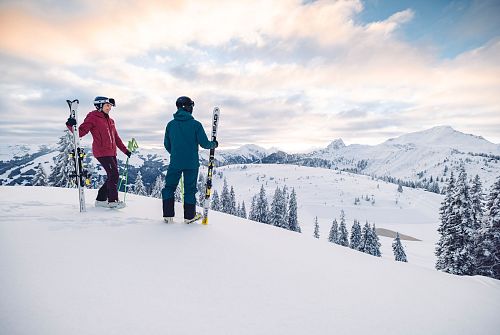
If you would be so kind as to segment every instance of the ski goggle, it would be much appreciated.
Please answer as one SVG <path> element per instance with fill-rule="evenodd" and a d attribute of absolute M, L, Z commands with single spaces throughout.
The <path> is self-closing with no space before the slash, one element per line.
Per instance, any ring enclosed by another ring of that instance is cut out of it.
<path fill-rule="evenodd" d="M 113 98 L 108 98 L 104 99 L 96 100 L 94 102 L 94 105 L 101 104 L 109 103 L 110 104 L 114 107 L 116 106 L 115 101 L 115 99 Z"/>

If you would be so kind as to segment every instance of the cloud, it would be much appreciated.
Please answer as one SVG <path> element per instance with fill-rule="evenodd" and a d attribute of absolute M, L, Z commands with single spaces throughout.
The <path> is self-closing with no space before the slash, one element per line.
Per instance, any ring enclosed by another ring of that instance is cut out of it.
<path fill-rule="evenodd" d="M 7 2 L 0 3 L 0 70 L 3 76 L 0 85 L 1 117 L 35 133 L 44 120 L 51 124 L 55 135 L 66 116 L 65 98 L 80 97 L 82 114 L 92 109 L 92 98 L 98 94 L 115 97 L 119 105 L 112 112 L 123 138 L 135 137 L 147 144 L 157 146 L 165 124 L 175 110 L 174 101 L 179 95 L 190 95 L 196 102 L 195 116 L 208 127 L 213 106 L 220 105 L 222 111 L 220 144 L 230 146 L 246 143 L 294 148 L 325 145 L 338 136 L 349 142 L 364 141 L 382 141 L 384 134 L 417 130 L 437 124 L 447 124 L 466 129 L 469 124 L 482 131 L 477 134 L 500 139 L 491 124 L 500 126 L 498 92 L 500 88 L 500 41 L 494 38 L 485 45 L 448 60 L 438 59 L 430 47 L 415 46 L 401 35 L 401 28 L 416 18 L 415 10 L 408 9 L 394 13 L 385 19 L 365 24 L 357 22 L 356 17 L 364 10 L 362 1 L 316 1 L 305 4 L 294 0 L 270 1 L 178 1 L 106 1 L 102 2 L 80 1 L 58 4 L 48 11 L 46 2 L 29 3 Z M 48 136 L 48 131 L 37 133 L 45 140 Z"/>

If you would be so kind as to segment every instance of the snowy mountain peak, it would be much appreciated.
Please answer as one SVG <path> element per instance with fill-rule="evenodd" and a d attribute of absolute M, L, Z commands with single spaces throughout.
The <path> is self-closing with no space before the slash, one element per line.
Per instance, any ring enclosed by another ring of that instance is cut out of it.
<path fill-rule="evenodd" d="M 466 152 L 472 152 L 491 153 L 496 154 L 500 153 L 500 145 L 498 145 L 488 141 L 482 137 L 470 134 L 466 134 L 456 130 L 449 126 L 439 126 L 417 132 L 409 133 L 395 138 L 391 138 L 382 144 L 392 146 L 409 145 L 421 147 L 443 148 L 444 147 Z"/>
<path fill-rule="evenodd" d="M 345 144 L 341 138 L 337 139 L 336 139 L 327 146 L 327 150 L 337 150 L 345 147 Z"/>

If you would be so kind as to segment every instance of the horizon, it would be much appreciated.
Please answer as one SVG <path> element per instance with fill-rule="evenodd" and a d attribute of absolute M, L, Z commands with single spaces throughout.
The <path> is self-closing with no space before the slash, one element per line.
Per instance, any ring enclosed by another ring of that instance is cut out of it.
<path fill-rule="evenodd" d="M 117 105 L 111 112 L 123 141 L 134 137 L 145 147 L 161 147 L 165 126 L 175 111 L 175 98 L 188 94 L 196 103 L 194 114 L 208 132 L 212 108 L 216 105 L 222 109 L 218 139 L 222 148 L 236 148 L 245 143 L 292 152 L 301 152 L 326 146 L 339 137 L 347 144 L 376 145 L 403 134 L 420 131 L 439 125 L 448 125 L 464 133 L 478 135 L 495 144 L 500 143 L 500 23 L 500 2 L 471 0 L 425 2 L 364 0 L 336 1 L 320 0 L 238 1 L 213 0 L 204 2 L 181 0 L 165 3 L 132 0 L 125 6 L 119 6 L 113 1 L 94 2 L 86 0 L 65 1 L 44 2 L 7 0 L 0 3 L 0 70 L 2 74 L 0 97 L 0 140 L 4 143 L 36 144 L 57 141 L 69 113 L 65 99 L 80 99 L 80 119 L 93 109 L 93 97 L 100 95 L 116 98 Z M 257 21 L 247 13 L 256 12 Z"/>
<path fill-rule="evenodd" d="M 333 139 L 322 146 L 310 147 L 300 151 L 288 150 L 278 146 L 270 146 L 266 147 L 253 143 L 246 143 L 233 147 L 223 147 L 221 146 L 219 150 L 237 150 L 245 146 L 257 146 L 262 149 L 283 151 L 290 154 L 296 154 L 309 153 L 315 151 L 324 149 L 335 141 L 340 140 L 343 142 L 346 147 L 352 145 L 358 145 L 375 146 L 380 145 L 388 141 L 388 140 L 398 138 L 405 135 L 422 132 L 437 128 L 443 128 L 448 127 L 465 135 L 470 135 L 482 138 L 484 140 L 492 144 L 500 146 L 500 143 L 493 142 L 479 134 L 473 134 L 467 133 L 449 126 L 441 126 L 443 125 L 408 133 L 404 133 L 394 137 L 388 138 L 379 143 L 372 144 L 368 143 L 347 143 L 344 139 L 340 138 Z M 56 146 L 59 138 L 58 136 L 52 143 L 37 144 L 23 143 L 12 144 L 6 143 L 7 146 L 22 146 L 26 145 L 28 146 L 32 145 L 43 146 Z M 165 150 L 163 146 L 140 145 L 139 149 L 143 148 L 147 150 Z M 91 147 L 91 138 L 85 136 L 82 140 L 82 145 Z"/>

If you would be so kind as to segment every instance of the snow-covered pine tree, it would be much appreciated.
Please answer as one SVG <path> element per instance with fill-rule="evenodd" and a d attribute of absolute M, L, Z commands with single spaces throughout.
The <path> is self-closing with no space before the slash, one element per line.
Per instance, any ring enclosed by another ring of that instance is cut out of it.
<path fill-rule="evenodd" d="M 478 242 L 475 255 L 476 267 L 476 273 L 482 275 L 497 279 L 500 279 L 500 175 L 492 187 L 487 199 L 485 207 L 484 218 L 483 225 L 478 236 Z"/>
<path fill-rule="evenodd" d="M 230 202 L 229 210 L 228 214 L 234 215 L 236 216 L 238 215 L 238 211 L 236 203 L 236 199 L 235 192 L 233 186 L 231 186 L 230 195 L 229 194 Z"/>
<path fill-rule="evenodd" d="M 336 219 L 334 219 L 329 233 L 328 241 L 332 243 L 338 244 L 338 224 Z"/>
<path fill-rule="evenodd" d="M 203 206 L 205 198 L 205 188 L 206 184 L 204 175 L 201 173 L 200 173 L 198 178 L 197 187 L 198 193 L 197 202 L 199 206 Z"/>
<path fill-rule="evenodd" d="M 153 185 L 151 193 L 151 197 L 162 199 L 162 191 L 164 187 L 164 183 L 165 184 L 163 175 L 160 173 L 155 180 L 154 184 Z"/>
<path fill-rule="evenodd" d="M 177 187 L 174 194 L 174 199 L 176 202 L 180 202 L 182 201 L 181 192 L 181 186 L 180 182 L 177 186 Z"/>
<path fill-rule="evenodd" d="M 319 230 L 319 225 L 317 216 L 316 215 L 314 222 L 314 231 L 313 235 L 315 238 L 319 239 L 320 235 Z"/>
<path fill-rule="evenodd" d="M 138 171 L 138 172 L 135 179 L 134 188 L 134 194 L 146 196 L 144 195 L 147 195 L 146 189 L 144 185 L 142 180 L 142 176 L 140 171 Z"/>
<path fill-rule="evenodd" d="M 215 189 L 211 198 L 211 209 L 215 211 L 221 211 L 221 205 L 218 193 Z"/>
<path fill-rule="evenodd" d="M 395 259 L 396 261 L 407 262 L 407 258 L 402 244 L 401 242 L 399 233 L 397 233 L 396 237 L 393 242 L 392 244 L 392 248 L 394 253 Z"/>
<path fill-rule="evenodd" d="M 265 190 L 262 184 L 261 188 L 258 196 L 256 200 L 255 215 L 255 219 L 256 221 L 264 223 L 269 224 L 269 211 L 268 202 L 265 191 Z"/>
<path fill-rule="evenodd" d="M 484 198 L 481 181 L 478 175 L 476 175 L 473 181 L 470 194 L 471 198 L 472 206 L 472 213 L 474 240 L 476 244 L 478 238 L 478 234 L 482 226 L 483 220 L 484 202 Z"/>
<path fill-rule="evenodd" d="M 243 200 L 242 203 L 240 211 L 240 217 L 245 218 L 246 220 L 247 216 L 246 210 L 245 203 Z"/>
<path fill-rule="evenodd" d="M 287 216 L 288 214 L 288 206 L 289 198 L 288 189 L 286 185 L 285 184 L 282 191 L 283 209 L 282 207 L 283 221 L 283 226 L 284 228 L 289 230 L 288 221 L 289 221 Z"/>
<path fill-rule="evenodd" d="M 257 196 L 255 194 L 252 198 L 252 200 L 249 214 L 248 219 L 250 220 L 257 221 L 256 218 L 256 200 Z"/>
<path fill-rule="evenodd" d="M 368 222 L 366 222 L 362 229 L 361 240 L 361 244 L 360 251 L 371 254 L 370 253 L 370 248 L 372 244 L 371 238 L 372 239 L 370 226 L 369 226 Z"/>
<path fill-rule="evenodd" d="M 379 257 L 382 255 L 380 250 L 381 244 L 377 233 L 376 230 L 375 224 L 373 224 L 372 229 L 372 234 L 374 243 L 373 244 L 373 248 L 374 252 L 373 255 Z"/>
<path fill-rule="evenodd" d="M 339 229 L 338 238 L 338 244 L 344 246 L 349 246 L 349 235 L 346 227 L 345 218 L 345 214 L 343 210 L 341 210 L 340 219 Z"/>
<path fill-rule="evenodd" d="M 270 224 L 282 228 L 288 228 L 286 217 L 286 205 L 284 196 L 282 190 L 277 186 L 271 205 L 270 218 Z"/>
<path fill-rule="evenodd" d="M 287 225 L 289 230 L 301 233 L 301 229 L 299 224 L 298 222 L 297 211 L 297 207 L 296 194 L 294 188 L 292 188 L 292 191 L 289 197 L 289 203 L 287 213 Z"/>
<path fill-rule="evenodd" d="M 440 218 L 441 222 L 437 230 L 440 235 L 439 241 L 437 242 L 435 254 L 437 255 L 436 266 L 435 266 L 437 270 L 445 270 L 452 261 L 452 256 L 449 250 L 451 246 L 452 239 L 450 234 L 454 233 L 451 230 L 451 214 L 453 199 L 453 191 L 455 187 L 455 180 L 453 171 L 451 171 L 449 180 L 444 190 L 445 194 L 445 198 L 444 198 L 440 208 Z"/>
<path fill-rule="evenodd" d="M 226 178 L 224 178 L 223 187 L 223 189 L 221 195 L 221 202 L 222 212 L 225 213 L 231 214 L 231 200 L 227 182 Z"/>
<path fill-rule="evenodd" d="M 361 239 L 362 241 L 361 228 L 360 223 L 356 220 L 355 219 L 352 227 L 351 230 L 350 242 L 350 246 L 352 249 L 360 251 L 361 247 Z"/>
<path fill-rule="evenodd" d="M 74 148 L 73 141 L 73 136 L 69 130 L 65 130 L 63 135 L 60 138 L 58 142 L 58 149 L 59 153 L 54 159 L 55 164 L 53 169 L 49 177 L 49 181 L 52 186 L 61 187 L 76 187 L 75 177 L 70 176 L 75 173 L 74 159 L 70 157 L 71 152 Z"/>
<path fill-rule="evenodd" d="M 474 275 L 474 247 L 475 243 L 474 238 L 475 234 L 474 229 L 472 203 L 470 195 L 470 189 L 467 183 L 467 175 L 465 171 L 465 167 L 462 165 L 451 196 L 451 206 L 448 216 L 449 220 L 446 232 L 446 242 L 445 257 L 446 261 L 442 270 L 453 274 L 462 275 Z"/>
<path fill-rule="evenodd" d="M 35 170 L 35 174 L 31 182 L 32 187 L 33 186 L 47 186 L 48 184 L 48 177 L 41 163 L 39 163 L 36 168 Z"/>

